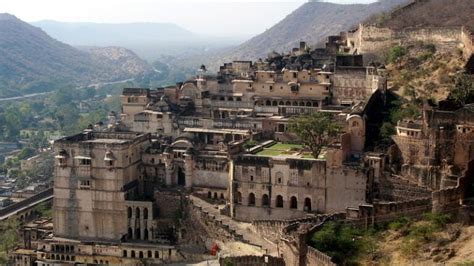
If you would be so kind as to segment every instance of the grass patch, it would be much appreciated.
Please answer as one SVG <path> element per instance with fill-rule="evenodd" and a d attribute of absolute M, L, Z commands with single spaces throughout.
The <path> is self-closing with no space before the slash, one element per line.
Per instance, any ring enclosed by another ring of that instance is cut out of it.
<path fill-rule="evenodd" d="M 269 149 L 265 149 L 261 151 L 256 154 L 256 155 L 263 156 L 274 156 L 283 155 L 284 153 L 284 151 L 280 150 Z"/>
<path fill-rule="evenodd" d="M 295 149 L 299 149 L 303 148 L 303 146 L 299 144 L 280 143 L 279 143 L 275 144 L 268 148 L 270 149 L 275 150 L 284 150 Z"/>

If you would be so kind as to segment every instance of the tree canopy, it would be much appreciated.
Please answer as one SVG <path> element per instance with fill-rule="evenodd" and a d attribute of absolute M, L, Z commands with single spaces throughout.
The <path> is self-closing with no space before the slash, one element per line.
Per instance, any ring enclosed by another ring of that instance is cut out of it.
<path fill-rule="evenodd" d="M 297 135 L 303 143 L 305 145 L 310 149 L 314 158 L 318 158 L 323 148 L 328 145 L 333 141 L 340 131 L 340 127 L 334 120 L 334 118 L 331 114 L 316 112 L 309 115 L 304 115 L 291 119 L 289 125 L 289 131 Z"/>

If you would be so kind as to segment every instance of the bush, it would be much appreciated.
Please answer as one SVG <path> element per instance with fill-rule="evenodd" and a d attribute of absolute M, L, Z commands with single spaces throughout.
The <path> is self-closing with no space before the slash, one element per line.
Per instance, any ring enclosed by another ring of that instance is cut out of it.
<path fill-rule="evenodd" d="M 452 221 L 451 216 L 450 214 L 434 213 L 425 213 L 423 216 L 425 220 L 429 221 L 429 222 L 439 230 L 443 229 L 446 225 L 448 223 Z"/>
<path fill-rule="evenodd" d="M 361 251 L 364 244 L 361 237 L 362 233 L 358 230 L 348 225 L 332 222 L 327 222 L 321 230 L 314 233 L 310 241 L 311 246 L 333 258 L 333 261 L 338 264 L 344 264 L 352 259 Z"/>
<path fill-rule="evenodd" d="M 408 51 L 407 50 L 406 48 L 398 45 L 393 47 L 389 50 L 388 57 L 388 62 L 390 63 L 394 63 L 400 58 L 406 55 Z"/>
<path fill-rule="evenodd" d="M 388 228 L 392 230 L 399 230 L 405 227 L 411 223 L 411 219 L 405 216 L 398 217 L 395 221 L 391 222 L 388 224 Z"/>

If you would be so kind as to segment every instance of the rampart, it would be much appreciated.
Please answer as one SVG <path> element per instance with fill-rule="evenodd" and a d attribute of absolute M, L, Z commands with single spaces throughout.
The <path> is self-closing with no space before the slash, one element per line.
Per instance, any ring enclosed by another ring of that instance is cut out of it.
<path fill-rule="evenodd" d="M 466 61 L 470 58 L 473 52 L 473 36 L 471 32 L 464 27 L 433 27 L 411 28 L 406 28 L 402 30 L 395 30 L 388 28 L 382 28 L 371 25 L 366 25 L 360 24 L 358 28 L 355 32 L 349 34 L 348 40 L 351 42 L 353 50 L 361 54 L 367 55 L 368 59 L 380 56 L 387 52 L 390 47 L 397 45 L 407 46 L 422 42 L 426 44 L 429 43 L 435 44 L 438 51 L 446 52 L 460 48 L 463 52 L 463 56 Z"/>
<path fill-rule="evenodd" d="M 263 236 L 268 240 L 274 243 L 277 243 L 283 235 L 283 229 L 288 226 L 292 224 L 304 223 L 308 223 L 317 224 L 325 220 L 329 217 L 333 217 L 336 216 L 341 219 L 345 218 L 345 213 L 339 213 L 337 214 L 329 214 L 317 215 L 313 217 L 303 218 L 288 220 L 257 220 L 252 222 L 253 227 L 255 231 L 259 234 Z"/>
<path fill-rule="evenodd" d="M 264 255 L 265 256 L 244 256 L 230 257 L 220 258 L 219 260 L 219 264 L 222 265 L 231 265 L 254 266 L 266 265 L 271 266 L 285 266 L 285 262 L 282 258 Z"/>
<path fill-rule="evenodd" d="M 338 264 L 333 263 L 330 257 L 324 253 L 312 247 L 308 247 L 307 254 L 307 265 L 312 265 L 331 266 L 335 266 Z"/>

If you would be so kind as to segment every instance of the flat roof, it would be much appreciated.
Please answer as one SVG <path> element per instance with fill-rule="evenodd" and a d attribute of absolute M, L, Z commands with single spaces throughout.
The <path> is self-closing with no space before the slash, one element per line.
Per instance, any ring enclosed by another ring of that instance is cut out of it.
<path fill-rule="evenodd" d="M 250 132 L 248 130 L 230 129 L 216 129 L 198 128 L 186 128 L 182 131 L 184 132 L 199 133 L 207 133 L 226 134 L 241 134 L 246 135 Z"/>

